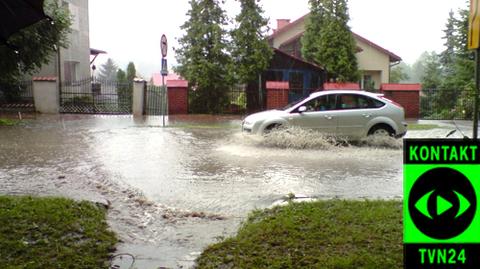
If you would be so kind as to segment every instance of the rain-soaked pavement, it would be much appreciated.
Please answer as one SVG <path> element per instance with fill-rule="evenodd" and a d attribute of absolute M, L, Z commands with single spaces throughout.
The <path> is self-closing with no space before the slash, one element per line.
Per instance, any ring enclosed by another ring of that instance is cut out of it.
<path fill-rule="evenodd" d="M 219 118 L 206 116 L 172 117 L 167 128 L 161 128 L 162 118 L 134 119 L 128 116 L 86 116 L 64 115 L 60 116 L 38 116 L 14 127 L 0 127 L 0 193 L 19 195 L 64 196 L 76 199 L 85 199 L 110 204 L 109 223 L 123 241 L 119 246 L 118 253 L 130 253 L 136 256 L 135 266 L 139 268 L 178 267 L 188 268 L 204 247 L 223 237 L 233 235 L 241 222 L 252 209 L 268 207 L 292 193 L 315 198 L 400 199 L 402 195 L 402 158 L 401 141 L 371 141 L 361 146 L 333 146 L 317 140 L 308 133 L 293 138 L 285 134 L 265 140 L 242 135 L 239 131 L 241 120 L 234 117 Z M 443 137 L 453 126 L 446 124 L 443 129 L 410 132 L 409 137 Z"/>

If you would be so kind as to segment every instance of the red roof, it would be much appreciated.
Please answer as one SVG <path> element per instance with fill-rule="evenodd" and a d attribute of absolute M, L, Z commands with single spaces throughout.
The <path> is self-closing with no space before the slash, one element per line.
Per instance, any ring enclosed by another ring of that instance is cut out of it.
<path fill-rule="evenodd" d="M 162 86 L 162 76 L 160 73 L 156 73 L 152 75 L 152 83 L 156 86 Z M 178 75 L 174 73 L 172 73 L 168 75 L 164 78 L 165 83 L 170 80 L 182 80 L 182 78 Z"/>
<path fill-rule="evenodd" d="M 421 84 L 382 84 L 380 88 L 381 91 L 421 91 L 422 87 Z"/>
<path fill-rule="evenodd" d="M 49 77 L 33 77 L 32 80 L 35 81 L 52 81 L 52 82 L 57 80 L 57 77 L 51 76 Z"/>
<path fill-rule="evenodd" d="M 357 83 L 325 83 L 324 86 L 324 90 L 361 90 L 360 87 L 361 86 Z"/>
<path fill-rule="evenodd" d="M 388 55 L 389 55 L 391 63 L 392 62 L 397 62 L 402 60 L 403 59 L 399 56 L 382 47 L 363 37 L 353 32 L 352 33 L 354 37 L 384 53 Z M 276 31 L 271 35 L 267 38 L 270 40 L 274 38 L 280 34 L 287 31 L 300 23 L 304 22 L 307 17 L 308 17 L 309 13 L 305 15 L 296 20 L 289 24 Z M 299 34 L 289 39 L 283 44 L 288 43 L 297 38 L 299 38 Z M 304 32 L 300 34 L 302 36 Z"/>

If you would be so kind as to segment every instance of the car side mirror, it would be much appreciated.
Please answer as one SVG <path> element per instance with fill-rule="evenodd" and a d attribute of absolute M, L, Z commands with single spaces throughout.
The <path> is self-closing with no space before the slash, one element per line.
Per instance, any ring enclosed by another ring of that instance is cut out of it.
<path fill-rule="evenodd" d="M 299 107 L 298 111 L 299 113 L 303 113 L 307 111 L 307 107 L 306 106 L 303 106 Z"/>

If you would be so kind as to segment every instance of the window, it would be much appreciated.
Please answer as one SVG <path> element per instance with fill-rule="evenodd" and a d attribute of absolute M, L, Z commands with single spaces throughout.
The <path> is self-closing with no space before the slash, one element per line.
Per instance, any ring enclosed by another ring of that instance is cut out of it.
<path fill-rule="evenodd" d="M 335 110 L 336 108 L 336 95 L 332 94 L 327 95 L 321 96 L 310 101 L 305 104 L 307 108 L 307 112 L 315 112 L 326 111 Z"/>
<path fill-rule="evenodd" d="M 356 109 L 371 109 L 380 108 L 386 105 L 382 102 L 366 96 L 357 95 L 353 94 L 346 94 L 344 95 L 340 95 L 339 98 L 339 108 L 343 110 Z"/>
<path fill-rule="evenodd" d="M 303 95 L 304 85 L 304 74 L 301 72 L 290 72 L 289 77 L 289 83 L 291 92 L 293 92 L 296 94 Z"/>
<path fill-rule="evenodd" d="M 64 81 L 68 82 L 72 82 L 77 80 L 77 67 L 79 63 L 78 62 L 70 61 L 65 61 L 64 64 Z"/>

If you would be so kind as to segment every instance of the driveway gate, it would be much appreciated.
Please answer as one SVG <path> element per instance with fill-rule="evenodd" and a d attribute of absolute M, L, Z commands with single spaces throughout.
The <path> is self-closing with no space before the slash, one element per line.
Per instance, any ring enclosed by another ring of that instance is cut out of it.
<path fill-rule="evenodd" d="M 158 115 L 168 115 L 168 100 L 166 87 L 156 86 L 152 85 L 148 85 L 144 91 L 145 95 L 144 102 L 144 114 L 153 116 Z"/>
<path fill-rule="evenodd" d="M 85 80 L 70 82 L 62 82 L 60 89 L 60 113 L 101 114 L 132 114 L 132 100 L 133 84 L 129 82 L 108 81 L 90 78 Z"/>

